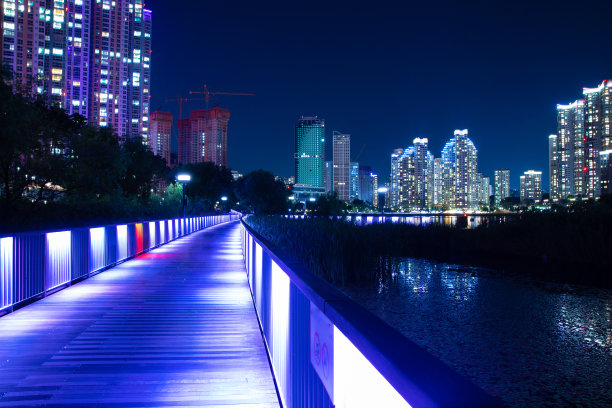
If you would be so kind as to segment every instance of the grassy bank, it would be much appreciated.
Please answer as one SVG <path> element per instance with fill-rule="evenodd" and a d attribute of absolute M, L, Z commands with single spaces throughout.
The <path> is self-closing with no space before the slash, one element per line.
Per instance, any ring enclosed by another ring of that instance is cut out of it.
<path fill-rule="evenodd" d="M 277 217 L 249 217 L 247 221 L 256 231 L 278 248 L 290 254 L 305 264 L 315 273 L 333 283 L 341 283 L 389 278 L 390 269 L 385 267 L 388 257 L 421 257 L 440 261 L 490 267 L 498 270 L 527 274 L 536 278 L 559 282 L 585 284 L 612 288 L 612 215 L 608 213 L 602 214 L 548 214 L 525 214 L 502 224 L 495 224 L 468 230 L 436 225 L 424 227 L 402 224 L 379 224 L 360 226 L 341 221 L 333 221 L 324 218 L 300 220 L 290 220 Z"/>

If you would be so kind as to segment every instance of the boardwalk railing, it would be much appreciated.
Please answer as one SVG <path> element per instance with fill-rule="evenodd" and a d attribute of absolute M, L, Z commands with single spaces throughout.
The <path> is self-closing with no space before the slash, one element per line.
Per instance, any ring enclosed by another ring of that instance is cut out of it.
<path fill-rule="evenodd" d="M 16 308 L 68 286 L 142 253 L 180 237 L 213 225 L 238 219 L 241 214 L 233 213 L 229 215 L 208 216 L 173 219 L 67 230 L 61 231 L 24 233 L 0 238 L 0 315 L 7 313 Z"/>
<path fill-rule="evenodd" d="M 288 255 L 274 253 L 267 242 L 242 221 L 243 252 L 250 288 L 283 406 L 289 408 L 310 407 L 501 407 L 500 401 L 490 396 L 329 284 L 311 273 Z"/>

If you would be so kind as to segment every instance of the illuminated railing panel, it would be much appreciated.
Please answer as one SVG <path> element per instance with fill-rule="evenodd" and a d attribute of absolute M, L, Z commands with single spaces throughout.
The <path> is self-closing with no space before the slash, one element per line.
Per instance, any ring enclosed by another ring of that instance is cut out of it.
<path fill-rule="evenodd" d="M 149 222 L 147 228 L 147 223 L 136 223 L 90 228 L 80 228 L 69 231 L 28 233 L 7 237 L 0 237 L 0 314 L 7 313 L 18 307 L 86 278 L 157 246 L 203 228 L 204 217 L 190 218 L 191 227 L 187 228 L 188 222 L 176 219 Z M 210 226 L 239 219 L 241 214 L 233 213 L 229 215 L 210 217 L 206 225 Z M 185 226 L 179 229 L 179 223 Z"/>
<path fill-rule="evenodd" d="M 283 405 L 290 408 L 307 407 L 501 407 L 501 401 L 493 398 L 416 345 L 332 286 L 312 274 L 300 264 L 284 255 L 282 259 L 269 249 L 269 245 L 242 222 L 243 256 L 253 299 Z M 369 222 L 379 221 L 378 217 Z"/>

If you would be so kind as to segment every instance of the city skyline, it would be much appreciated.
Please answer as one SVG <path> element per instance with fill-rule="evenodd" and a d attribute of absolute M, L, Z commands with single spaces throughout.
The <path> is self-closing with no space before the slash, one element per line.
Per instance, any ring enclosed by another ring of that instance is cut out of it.
<path fill-rule="evenodd" d="M 568 102 L 582 86 L 594 87 L 609 76 L 612 56 L 605 52 L 612 30 L 605 17 L 612 11 L 612 4 L 586 2 L 579 7 L 557 2 L 513 2 L 512 7 L 493 4 L 443 2 L 437 5 L 396 5 L 377 8 L 315 1 L 306 9 L 296 4 L 282 3 L 262 7 L 248 2 L 215 3 L 184 1 L 181 7 L 158 0 L 147 1 L 147 7 L 155 11 L 154 30 L 153 108 L 162 105 L 177 118 L 179 107 L 163 102 L 208 83 L 214 89 L 256 93 L 250 98 L 219 98 L 220 106 L 233 112 L 229 140 L 229 166 L 244 174 L 261 167 L 285 178 L 293 174 L 293 127 L 299 115 L 324 117 L 328 128 L 350 132 L 353 157 L 367 144 L 359 161 L 370 165 L 384 183 L 389 179 L 388 153 L 395 147 L 408 146 L 414 138 L 428 138 L 431 151 L 440 151 L 452 129 L 467 128 L 480 153 L 479 171 L 490 178 L 500 166 L 512 171 L 511 189 L 519 189 L 519 175 L 529 169 L 542 169 L 544 188 L 548 188 L 547 136 L 556 130 L 556 104 Z M 204 38 L 203 44 L 194 46 L 194 38 Z M 189 109 L 204 107 L 194 101 Z M 325 154 L 331 158 L 331 144 Z M 263 154 L 271 158 L 262 163 Z M 558 59 L 569 52 L 570 58 Z"/>

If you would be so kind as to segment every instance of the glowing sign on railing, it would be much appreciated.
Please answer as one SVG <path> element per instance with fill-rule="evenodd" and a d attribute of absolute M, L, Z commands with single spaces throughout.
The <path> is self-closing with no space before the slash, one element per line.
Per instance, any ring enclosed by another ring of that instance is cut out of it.
<path fill-rule="evenodd" d="M 89 232 L 90 238 L 90 268 L 89 272 L 93 272 L 102 268 L 106 266 L 105 253 L 106 241 L 105 230 L 104 226 L 99 228 L 90 228 Z"/>
<path fill-rule="evenodd" d="M 126 259 L 128 255 L 128 247 L 127 249 L 128 244 L 127 225 L 117 225 L 117 257 L 118 261 Z"/>
<path fill-rule="evenodd" d="M 334 403 L 337 408 L 346 407 L 411 407 L 402 397 L 380 373 L 346 337 L 340 330 L 334 327 Z"/>
<path fill-rule="evenodd" d="M 64 232 L 47 233 L 46 238 L 47 246 L 45 290 L 49 290 L 66 283 L 71 280 L 71 231 L 62 231 Z"/>
<path fill-rule="evenodd" d="M 13 238 L 11 237 L 0 239 L 0 310 L 9 307 L 13 304 L 13 270 L 14 266 L 13 249 Z"/>

